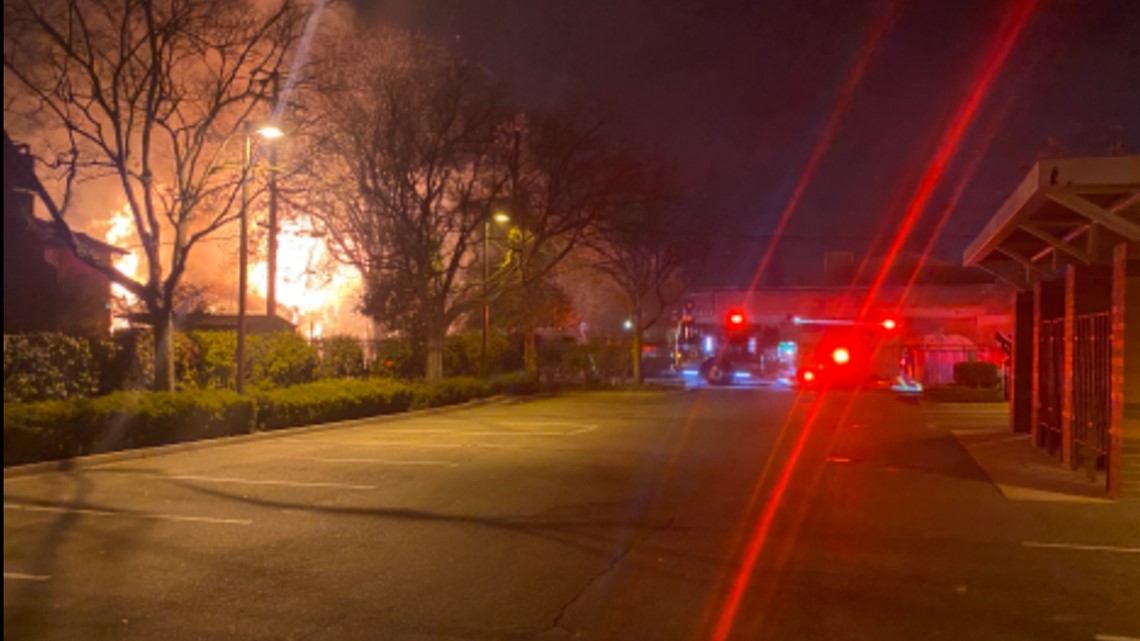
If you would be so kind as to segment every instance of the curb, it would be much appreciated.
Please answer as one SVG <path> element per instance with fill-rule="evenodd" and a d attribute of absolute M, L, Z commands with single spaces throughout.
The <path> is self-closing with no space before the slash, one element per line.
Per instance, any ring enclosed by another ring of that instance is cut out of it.
<path fill-rule="evenodd" d="M 505 403 L 512 398 L 504 394 L 459 404 L 331 422 L 192 441 L 87 455 L 74 458 L 32 463 L 4 468 L 3 479 L 9 479 L 93 467 L 126 460 L 135 460 L 170 454 L 298 435 L 338 429 L 365 423 L 386 423 L 445 413 L 487 405 Z"/>

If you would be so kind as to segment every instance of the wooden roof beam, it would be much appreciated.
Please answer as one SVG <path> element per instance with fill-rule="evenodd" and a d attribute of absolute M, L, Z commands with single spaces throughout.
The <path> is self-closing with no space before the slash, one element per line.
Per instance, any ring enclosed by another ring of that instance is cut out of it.
<path fill-rule="evenodd" d="M 1050 192 L 1047 197 L 1052 201 L 1062 206 L 1119 235 L 1132 241 L 1140 241 L 1140 225 L 1131 222 L 1118 214 L 1103 208 L 1073 193 L 1061 192 Z"/>
<path fill-rule="evenodd" d="M 1021 230 L 1050 245 L 1053 250 L 1065 253 L 1079 261 L 1087 265 L 1092 264 L 1093 260 L 1089 254 L 1074 247 L 1065 240 L 1058 238 L 1039 228 L 1029 224 L 1020 225 Z M 1043 256 L 1048 250 L 1034 256 L 1033 259 L 1037 259 Z M 1088 228 L 1082 228 L 1083 231 Z"/>

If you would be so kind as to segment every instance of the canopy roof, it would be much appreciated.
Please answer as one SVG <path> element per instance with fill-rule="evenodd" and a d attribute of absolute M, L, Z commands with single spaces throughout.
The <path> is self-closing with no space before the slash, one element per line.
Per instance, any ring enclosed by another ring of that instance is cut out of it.
<path fill-rule="evenodd" d="M 984 269 L 1020 288 L 1027 288 L 1036 280 L 1054 270 L 1062 259 L 1090 265 L 1111 262 L 1111 247 L 1122 240 L 1140 242 L 1140 156 L 1119 156 L 1042 160 L 1035 165 L 963 254 L 963 264 Z"/>

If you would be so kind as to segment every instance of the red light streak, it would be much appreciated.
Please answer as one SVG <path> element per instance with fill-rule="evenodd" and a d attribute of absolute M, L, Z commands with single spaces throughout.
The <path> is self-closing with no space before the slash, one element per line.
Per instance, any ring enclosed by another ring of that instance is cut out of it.
<path fill-rule="evenodd" d="M 985 97 L 1036 6 L 1037 0 L 1015 0 L 1008 14 L 994 46 L 987 58 L 979 76 L 959 108 L 949 127 L 943 136 L 936 152 L 926 170 L 913 198 L 907 207 L 899 229 L 895 236 L 868 292 L 860 316 L 865 316 L 876 298 L 879 290 L 926 205 L 934 189 L 940 183 L 949 160 L 955 154 L 965 132 L 972 122 L 980 104 Z"/>
<path fill-rule="evenodd" d="M 768 500 L 744 551 L 740 567 L 733 580 L 711 637 L 711 641 L 725 641 L 732 629 L 738 610 L 749 584 L 752 572 L 755 567 L 784 494 L 786 491 L 797 462 L 804 448 L 813 425 L 822 407 L 826 394 L 826 389 L 816 397 L 785 465 Z"/>
<path fill-rule="evenodd" d="M 749 295 L 758 285 L 769 264 L 782 235 L 806 188 L 814 176 L 819 165 L 829 148 L 836 132 L 848 110 L 849 105 L 884 34 L 899 3 L 892 2 L 886 11 L 881 12 L 868 34 L 859 51 L 856 60 L 839 93 L 823 129 L 812 150 L 789 199 L 782 210 L 773 234 L 749 285 Z"/>
<path fill-rule="evenodd" d="M 869 291 L 860 316 L 864 318 L 884 280 L 936 186 L 981 103 L 1036 6 L 1036 0 L 1016 0 L 1010 9 L 993 51 L 988 57 L 982 73 L 951 123 L 906 210 L 902 224 L 894 239 Z M 710 637 L 711 641 L 726 641 L 733 628 L 737 614 L 773 523 L 828 391 L 824 389 L 816 398 L 748 542 Z M 872 33 L 861 52 L 859 59 L 841 94 L 788 202 L 783 210 L 774 235 L 751 282 L 749 291 L 754 290 L 769 262 L 774 248 L 801 196 L 829 145 L 841 118 L 887 22 L 883 20 Z M 761 482 L 767 474 L 767 464 Z"/>

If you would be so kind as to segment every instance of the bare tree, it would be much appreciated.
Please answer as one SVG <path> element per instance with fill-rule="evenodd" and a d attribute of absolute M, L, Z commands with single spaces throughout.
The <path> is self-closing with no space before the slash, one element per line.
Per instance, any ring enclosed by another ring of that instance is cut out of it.
<path fill-rule="evenodd" d="M 235 198 L 248 170 L 241 162 L 244 126 L 257 111 L 265 80 L 284 66 L 308 14 L 298 0 L 284 0 L 271 6 L 245 0 L 5 0 L 4 22 L 5 118 L 21 118 L 39 133 L 31 145 L 57 182 L 32 183 L 56 225 L 82 260 L 138 297 L 152 316 L 155 329 L 155 386 L 163 390 L 173 387 L 172 320 L 176 294 L 194 245 L 236 218 Z M 86 254 L 75 239 L 70 218 L 77 184 L 93 180 L 108 181 L 128 204 L 145 261 L 145 277 L 135 280 Z"/>
<path fill-rule="evenodd" d="M 632 327 L 631 356 L 635 384 L 642 384 L 641 355 L 644 332 L 654 326 L 681 297 L 696 271 L 695 266 L 702 248 L 685 242 L 685 237 L 676 233 L 676 221 L 670 218 L 669 196 L 671 180 L 655 162 L 648 166 L 640 191 L 634 193 L 621 207 L 599 222 L 586 245 L 587 255 L 582 259 L 594 269 L 610 278 L 625 295 Z"/>
<path fill-rule="evenodd" d="M 539 301 L 552 285 L 545 282 L 595 225 L 628 195 L 640 169 L 634 160 L 630 144 L 616 136 L 614 117 L 599 110 L 572 106 L 558 111 L 539 113 L 532 117 L 519 116 L 505 129 L 507 135 L 500 138 L 508 181 L 508 208 L 514 228 L 509 237 L 509 257 L 511 269 L 502 285 L 513 289 L 515 299 Z M 536 325 L 549 312 L 536 305 L 516 308 L 524 339 L 524 361 L 529 374 L 537 374 Z"/>
<path fill-rule="evenodd" d="M 506 177 L 495 173 L 495 131 L 501 120 L 496 94 L 479 68 L 424 39 L 393 31 L 342 38 L 323 61 L 319 75 L 325 82 L 314 95 L 323 124 L 315 134 L 314 178 L 329 197 L 310 206 L 323 222 L 338 256 L 358 269 L 365 281 L 364 312 L 388 327 L 408 334 L 422 358 L 427 379 L 441 378 L 445 335 L 453 322 L 482 301 L 476 246 Z"/>

